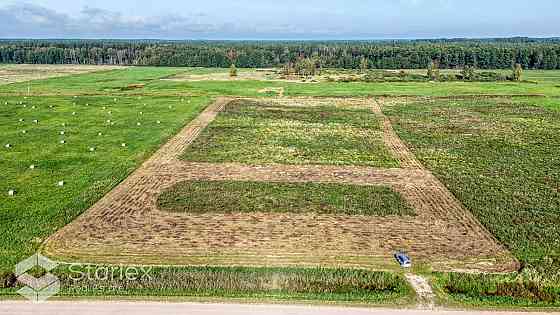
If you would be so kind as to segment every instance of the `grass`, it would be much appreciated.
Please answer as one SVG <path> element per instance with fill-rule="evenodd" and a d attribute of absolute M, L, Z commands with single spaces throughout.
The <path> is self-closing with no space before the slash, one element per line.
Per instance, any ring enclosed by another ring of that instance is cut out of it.
<path fill-rule="evenodd" d="M 258 91 L 269 87 L 284 87 L 286 96 L 346 96 L 409 95 L 435 97 L 474 95 L 542 94 L 547 97 L 456 101 L 420 101 L 385 109 L 400 136 L 413 148 L 417 157 L 438 176 L 481 222 L 523 262 L 523 273 L 508 275 L 438 275 L 435 284 L 453 300 L 470 305 L 558 306 L 559 230 L 559 148 L 560 71 L 524 71 L 524 78 L 538 83 L 488 82 L 324 83 L 313 84 L 250 81 L 172 82 L 160 79 L 179 74 L 206 74 L 224 70 L 216 69 L 132 67 L 35 81 L 1 85 L 0 92 L 0 273 L 11 271 L 15 263 L 37 250 L 43 240 L 89 207 L 123 179 L 162 143 L 202 109 L 212 95 L 267 96 Z M 234 155 L 220 155 L 217 147 L 199 146 L 199 159 L 232 160 L 261 162 L 270 157 L 283 164 L 282 154 L 287 154 L 289 163 L 333 163 L 395 166 L 395 162 L 379 151 L 379 122 L 368 113 L 353 109 L 325 109 L 326 117 L 314 109 L 306 112 L 253 104 L 220 114 L 205 141 L 229 148 Z M 238 271 L 200 268 L 157 269 L 156 281 L 144 284 L 83 282 L 65 288 L 65 296 L 119 296 L 178 295 L 247 297 L 251 298 L 379 301 L 393 301 L 404 296 L 402 280 L 398 275 L 389 275 L 397 285 L 389 288 L 375 285 L 371 291 L 365 290 L 362 281 L 377 277 L 353 271 L 242 268 Z M 322 150 L 333 145 L 329 140 L 342 134 L 343 151 Z M 256 144 L 254 136 L 270 144 L 268 151 L 256 152 L 250 148 Z M 227 187 L 244 199 L 252 188 Z M 106 127 L 106 113 L 102 106 L 113 112 L 114 127 Z M 278 273 L 286 286 L 250 286 L 275 283 Z M 290 279 L 305 279 L 303 288 L 291 285 Z M 374 136 L 363 143 L 359 129 Z M 200 275 L 198 285 L 188 285 L 192 275 Z M 281 133 L 267 130 L 266 123 L 280 127 Z M 63 128 L 68 142 L 64 147 L 59 144 Z M 13 288 L 1 289 L 0 294 L 15 295 Z M 310 134 L 319 125 L 326 135 Z M 7 189 L 16 189 L 14 198 L 7 195 Z M 273 189 L 277 193 L 290 195 L 291 191 Z M 294 148 L 303 151 L 304 155 L 293 154 Z M 56 187 L 59 180 L 66 181 L 64 187 Z M 375 152 L 367 158 L 359 152 Z M 328 288 L 344 288 L 334 294 Z M 293 123 L 308 128 L 295 130 Z M 152 124 L 157 115 L 162 124 Z M 29 85 L 31 96 L 24 100 Z M 222 288 L 211 287 L 215 280 Z M 28 169 L 31 164 L 38 165 L 35 170 Z M 7 143 L 13 144 L 9 150 L 3 146 Z M 331 282 L 320 276 L 329 275 Z M 142 126 L 134 125 L 140 118 Z M 90 145 L 97 148 L 89 153 Z"/>
<path fill-rule="evenodd" d="M 188 213 L 204 213 L 208 212 L 223 213 L 240 212 L 307 213 L 386 216 L 391 215 L 414 215 L 414 211 L 407 205 L 400 195 L 388 187 L 376 186 L 363 186 L 332 184 L 306 183 L 231 182 L 218 182 L 201 181 L 197 182 L 183 182 L 169 189 L 159 197 L 158 202 L 159 208 L 165 211 Z"/>
<path fill-rule="evenodd" d="M 539 307 L 560 307 L 560 273 L 555 276 L 543 277 L 541 273 L 531 270 L 527 270 L 519 274 L 492 275 L 490 274 L 463 274 L 459 273 L 441 274 L 437 274 L 435 278 L 434 285 L 436 289 L 446 293 L 447 303 L 459 303 L 477 307 L 484 306 L 507 307 L 529 307 L 534 308 Z"/>
<path fill-rule="evenodd" d="M 395 124 L 398 134 L 411 145 L 416 156 L 439 177 L 475 216 L 484 225 L 524 263 L 532 264 L 548 257 L 560 257 L 560 178 L 558 152 L 560 145 L 560 111 L 502 99 L 453 102 L 443 101 L 413 103 L 386 108 L 385 112 Z"/>
<path fill-rule="evenodd" d="M 107 93 L 133 95 L 229 95 L 254 97 L 267 95 L 258 91 L 270 87 L 285 87 L 285 96 L 365 96 L 386 95 L 441 96 L 474 95 L 512 95 L 541 94 L 550 97 L 560 97 L 560 71 L 524 71 L 524 78 L 538 83 L 497 82 L 409 82 L 397 83 L 393 82 L 379 83 L 344 83 L 334 82 L 310 83 L 257 81 L 218 81 L 174 82 L 161 79 L 180 74 L 205 74 L 225 71 L 221 69 L 183 68 L 154 67 L 132 67 L 123 69 L 35 81 L 31 85 L 32 94 L 40 95 L 102 95 Z M 26 95 L 28 86 L 27 82 L 3 85 L 0 94 L 21 95 Z M 131 84 L 144 84 L 144 87 L 132 90 L 125 89 Z M 425 74 L 425 69 L 419 71 Z"/>
<path fill-rule="evenodd" d="M 148 98 L 124 97 L 96 96 L 92 97 L 0 97 L 0 221 L 0 270 L 11 270 L 17 262 L 38 250 L 41 243 L 50 235 L 71 221 L 121 181 L 163 143 L 200 112 L 210 100 L 206 97 L 188 98 L 183 101 L 174 97 L 152 97 Z M 8 190 L 16 190 L 15 196 L 8 196 Z M 58 181 L 64 181 L 64 186 L 58 186 Z M 30 165 L 35 165 L 35 169 L 30 169 Z"/>
<path fill-rule="evenodd" d="M 138 84 L 146 86 L 163 78 L 187 71 L 198 73 L 198 70 L 189 68 L 147 67 L 130 67 L 115 70 L 102 71 L 81 75 L 68 76 L 28 82 L 10 84 L 3 86 L 0 93 L 9 94 L 27 95 L 29 86 L 32 95 L 60 95 L 64 96 L 83 95 L 105 95 L 109 94 L 136 95 L 142 95 L 144 88 L 130 89 L 129 85 Z"/>
<path fill-rule="evenodd" d="M 179 297 L 209 297 L 276 300 L 283 301 L 312 301 L 387 304 L 385 303 L 405 304 L 411 302 L 413 293 L 402 275 L 392 273 L 361 270 L 339 269 L 267 268 L 237 267 L 161 267 L 128 269 L 137 271 L 136 276 L 128 279 L 114 266 L 81 266 L 73 265 L 59 267 L 54 273 L 60 278 L 61 288 L 60 297 L 100 296 L 109 297 L 140 296 Z M 0 295 L 14 295 L 15 288 L 0 290 Z"/>
<path fill-rule="evenodd" d="M 385 148 L 381 137 L 380 122 L 373 112 L 367 108 L 360 109 L 342 108 L 327 105 L 312 107 L 285 106 L 245 100 L 240 100 L 228 104 L 226 108 L 201 134 L 182 156 L 183 160 L 203 162 L 237 162 L 251 164 L 322 164 L 345 165 L 362 165 L 382 167 L 397 167 L 398 163 Z"/>
<path fill-rule="evenodd" d="M 83 73 L 98 71 L 109 70 L 117 68 L 116 66 L 106 66 L 84 65 L 38 65 L 20 64 L 16 65 L 12 64 L 0 64 L 0 85 L 4 84 L 49 78 L 54 77 Z"/>

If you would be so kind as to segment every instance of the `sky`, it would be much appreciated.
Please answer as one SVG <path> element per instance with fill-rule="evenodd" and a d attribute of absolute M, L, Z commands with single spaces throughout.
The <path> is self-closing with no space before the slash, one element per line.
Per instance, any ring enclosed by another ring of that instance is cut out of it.
<path fill-rule="evenodd" d="M 160 39 L 317 39 L 395 39 L 468 37 L 472 38 L 525 36 L 530 37 L 560 37 L 560 1 L 556 0 L 196 0 L 38 0 L 22 1 L 0 0 L 0 38 L 75 38 Z"/>

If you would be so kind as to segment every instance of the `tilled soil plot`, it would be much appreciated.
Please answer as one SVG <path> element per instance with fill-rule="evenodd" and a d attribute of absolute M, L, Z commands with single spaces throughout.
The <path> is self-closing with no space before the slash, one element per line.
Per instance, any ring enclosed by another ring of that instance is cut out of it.
<path fill-rule="evenodd" d="M 499 272 L 516 270 L 518 263 L 479 223 L 446 188 L 442 183 L 421 165 L 394 132 L 388 119 L 383 115 L 378 103 L 372 100 L 355 99 L 356 106 L 368 106 L 382 119 L 384 128 L 384 142 L 401 164 L 401 168 L 386 169 L 352 166 L 279 165 L 251 166 L 233 163 L 212 164 L 180 161 L 179 157 L 230 100 L 221 97 L 157 152 L 127 179 L 76 220 L 51 237 L 44 246 L 44 251 L 51 256 L 79 262 L 103 263 L 208 265 L 293 266 L 335 266 L 381 269 L 395 268 L 392 255 L 395 250 L 403 249 L 409 252 L 415 261 L 427 264 L 436 270 L 484 271 Z M 390 186 L 401 195 L 416 212 L 416 216 L 354 216 L 334 214 L 252 213 L 210 213 L 196 214 L 163 212 L 157 208 L 157 199 L 160 193 L 178 183 L 186 180 L 217 180 L 284 182 L 316 182 Z M 348 105 L 349 99 L 340 100 Z"/>

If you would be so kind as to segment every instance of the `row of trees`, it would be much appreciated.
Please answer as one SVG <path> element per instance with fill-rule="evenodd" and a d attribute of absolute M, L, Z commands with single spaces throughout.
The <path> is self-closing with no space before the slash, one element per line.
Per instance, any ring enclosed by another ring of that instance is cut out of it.
<path fill-rule="evenodd" d="M 518 63 L 525 69 L 560 69 L 560 40 L 555 39 L 541 40 L 517 39 L 519 40 L 489 40 L 389 41 L 367 42 L 358 41 L 344 42 L 339 41 L 323 42 L 219 42 L 193 41 L 114 41 L 92 40 L 40 40 L 36 41 L 24 40 L 0 40 L 0 63 L 83 64 L 177 66 L 228 67 L 233 63 L 229 52 L 235 51 L 235 66 L 244 68 L 274 67 L 296 62 L 304 58 L 310 58 L 317 63 L 318 68 L 375 69 L 411 69 L 424 68 L 433 60 L 437 60 L 441 69 L 473 67 L 480 69 L 500 69 L 511 68 L 512 64 Z"/>

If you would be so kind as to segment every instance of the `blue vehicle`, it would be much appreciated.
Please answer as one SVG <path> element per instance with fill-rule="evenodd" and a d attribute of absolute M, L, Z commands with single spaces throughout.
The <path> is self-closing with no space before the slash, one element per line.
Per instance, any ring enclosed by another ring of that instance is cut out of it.
<path fill-rule="evenodd" d="M 410 268 L 411 266 L 411 260 L 409 256 L 405 253 L 401 251 L 394 253 L 394 256 L 397 261 L 400 265 L 401 267 L 406 268 Z"/>

